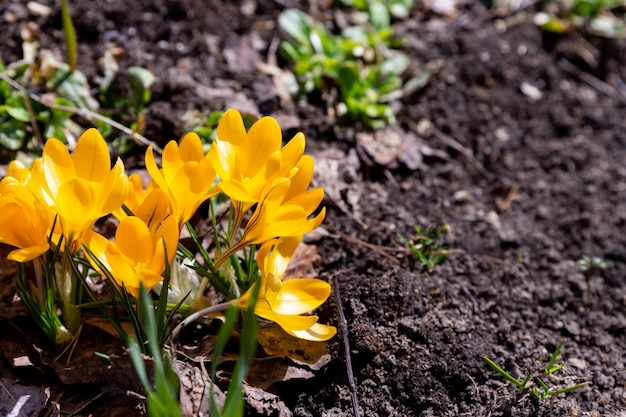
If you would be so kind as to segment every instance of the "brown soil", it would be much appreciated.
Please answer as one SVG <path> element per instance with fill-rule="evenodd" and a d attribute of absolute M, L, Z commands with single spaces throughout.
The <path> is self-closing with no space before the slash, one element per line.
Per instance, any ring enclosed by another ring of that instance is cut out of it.
<path fill-rule="evenodd" d="M 111 42 L 123 47 L 122 69 L 134 65 L 147 68 L 158 77 L 146 117 L 146 136 L 160 143 L 179 137 L 190 127 L 182 116 L 192 110 L 205 114 L 232 106 L 254 114 L 273 114 L 291 134 L 295 128 L 307 134 L 309 152 L 321 160 L 333 155 L 340 162 L 342 185 L 329 199 L 325 235 L 314 240 L 322 256 L 321 278 L 338 277 L 348 329 L 358 399 L 362 416 L 626 416 L 626 127 L 626 40 L 591 38 L 576 32 L 562 36 L 545 35 L 523 15 L 499 17 L 481 2 L 468 1 L 454 18 L 436 16 L 419 5 L 410 20 L 397 26 L 417 69 L 438 59 L 443 64 L 424 89 L 400 103 L 401 138 L 412 138 L 404 152 L 423 156 L 417 167 L 406 163 L 373 164 L 361 145 L 353 154 L 359 129 L 339 130 L 322 105 L 287 102 L 276 87 L 272 75 L 256 66 L 273 58 L 273 43 L 279 35 L 275 20 L 286 2 L 265 0 L 238 2 L 179 0 L 103 1 L 71 0 L 79 44 L 79 67 L 95 85 L 99 73 L 96 63 Z M 104 373 L 87 385 L 64 385 L 51 371 L 14 369 L 7 358 L 0 362 L 0 375 L 23 384 L 51 387 L 51 398 L 72 415 L 133 415 L 138 399 L 109 388 L 124 380 L 123 372 Z M 270 387 L 295 417 L 353 415 L 341 337 L 330 342 L 332 361 L 312 378 L 282 382 Z M 21 56 L 18 22 L 36 21 L 42 31 L 41 46 L 62 53 L 62 31 L 56 0 L 40 1 L 54 8 L 49 16 L 34 16 L 21 1 L 0 3 L 1 58 L 8 63 Z M 520 379 L 529 369 L 540 369 L 560 342 L 565 342 L 560 358 L 565 367 L 545 382 L 553 388 L 586 381 L 591 384 L 573 392 L 540 400 L 528 390 L 518 390 L 487 366 L 481 356 L 487 355 Z M 451 230 L 444 238 L 452 253 L 429 274 L 409 256 L 396 234 L 413 235 L 414 224 L 426 228 L 440 216 Z M 585 304 L 586 280 L 576 261 L 585 255 L 603 258 L 608 266 L 590 275 L 592 305 Z M 339 325 L 335 300 L 331 299 L 320 311 L 321 320 Z M 316 2 L 298 6 L 321 19 L 334 16 Z M 4 340 L 16 332 L 16 325 L 2 322 Z M 322 165 L 320 183 L 329 175 Z"/>

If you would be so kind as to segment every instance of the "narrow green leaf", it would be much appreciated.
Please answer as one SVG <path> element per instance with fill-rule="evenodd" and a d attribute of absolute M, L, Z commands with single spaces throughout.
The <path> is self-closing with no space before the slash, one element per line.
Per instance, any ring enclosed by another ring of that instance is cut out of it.
<path fill-rule="evenodd" d="M 61 0 L 61 11 L 62 25 L 64 34 L 66 50 L 67 62 L 70 68 L 70 72 L 74 72 L 76 66 L 77 58 L 77 54 L 76 39 L 74 27 L 71 16 L 68 9 L 67 0 Z"/>

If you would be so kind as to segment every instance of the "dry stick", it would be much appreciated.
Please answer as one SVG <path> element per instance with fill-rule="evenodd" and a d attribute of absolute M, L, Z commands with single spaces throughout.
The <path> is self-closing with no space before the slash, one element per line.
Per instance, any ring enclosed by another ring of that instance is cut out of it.
<path fill-rule="evenodd" d="M 574 76 L 586 83 L 598 91 L 612 98 L 616 98 L 622 102 L 626 102 L 626 98 L 623 93 L 596 77 L 579 69 L 569 61 L 565 59 L 560 59 L 557 63 L 559 67 L 569 74 Z"/>
<path fill-rule="evenodd" d="M 400 263 L 398 259 L 386 252 L 390 251 L 402 253 L 410 253 L 410 249 L 406 248 L 399 248 L 376 245 L 351 236 L 337 230 L 329 230 L 329 237 L 337 239 L 343 239 L 348 242 L 363 246 L 371 250 L 388 259 L 392 262 L 396 264 Z"/>
<path fill-rule="evenodd" d="M 340 325 L 344 347 L 344 350 L 346 365 L 347 376 L 350 389 L 352 402 L 354 413 L 354 417 L 360 417 L 357 394 L 357 388 L 352 368 L 349 339 L 348 338 L 348 325 L 343 310 L 340 292 L 338 279 L 336 275 L 333 275 L 332 279 L 338 312 L 340 317 Z"/>
<path fill-rule="evenodd" d="M 494 177 L 492 173 L 487 170 L 480 161 L 476 158 L 471 150 L 463 145 L 452 137 L 442 132 L 433 125 L 431 123 L 430 131 L 434 136 L 456 151 L 465 156 L 472 167 L 485 179 L 489 181 L 493 181 Z M 406 123 L 409 128 L 419 135 L 420 130 L 414 121 L 407 117 L 403 117 L 402 121 Z"/>
<path fill-rule="evenodd" d="M 6 82 L 29 98 L 47 107 L 54 109 L 66 111 L 78 114 L 83 117 L 96 119 L 105 123 L 115 128 L 128 135 L 137 142 L 146 146 L 151 146 L 157 153 L 162 153 L 162 150 L 155 142 L 151 141 L 140 134 L 109 118 L 101 115 L 88 109 L 62 105 L 52 103 L 33 93 L 29 93 L 24 87 L 0 71 L 0 79 Z"/>

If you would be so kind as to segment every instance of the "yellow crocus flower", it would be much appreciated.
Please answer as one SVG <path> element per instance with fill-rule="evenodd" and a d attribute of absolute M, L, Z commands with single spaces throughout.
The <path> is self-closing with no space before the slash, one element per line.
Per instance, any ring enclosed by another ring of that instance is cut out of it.
<path fill-rule="evenodd" d="M 146 167 L 156 186 L 162 189 L 169 199 L 172 214 L 181 228 L 191 217 L 202 203 L 219 191 L 211 186 L 215 178 L 215 171 L 212 166 L 209 154 L 205 155 L 202 148 L 202 142 L 196 133 L 190 132 L 184 136 L 179 146 L 175 141 L 170 141 L 166 146 L 162 155 L 162 166 L 160 170 L 155 161 L 152 148 L 146 149 L 145 161 Z"/>
<path fill-rule="evenodd" d="M 304 339 L 315 341 L 321 341 L 328 340 L 336 334 L 336 327 L 318 323 L 318 316 L 304 314 L 315 309 L 325 302 L 330 293 L 330 286 L 327 282 L 313 278 L 296 278 L 282 281 L 282 277 L 293 254 L 302 237 L 299 236 L 270 241 L 261 246 L 257 254 L 257 262 L 261 275 L 260 289 L 255 309 L 255 315 L 279 324 L 285 331 L 294 336 Z M 237 306 L 242 309 L 246 308 L 253 289 L 251 288 L 237 300 Z"/>
<path fill-rule="evenodd" d="M 142 179 L 139 174 L 136 173 L 128 176 L 129 184 L 128 192 L 125 200 L 123 204 L 134 214 L 149 193 L 154 188 L 152 181 L 144 190 Z M 121 207 L 112 213 L 118 220 L 127 217 L 126 211 Z"/>
<path fill-rule="evenodd" d="M 17 247 L 8 254 L 7 259 L 18 262 L 26 262 L 37 258 L 49 249 L 48 237 L 51 218 L 48 208 L 39 201 L 35 199 L 31 192 L 23 185 L 16 181 L 12 181 L 13 177 L 5 177 L 0 184 L 0 224 L 0 242 Z"/>
<path fill-rule="evenodd" d="M 141 283 L 149 290 L 163 279 L 162 275 L 165 270 L 166 260 L 170 263 L 175 254 L 179 236 L 179 227 L 174 217 L 169 214 L 169 204 L 166 194 L 160 189 L 153 189 L 138 208 L 135 216 L 128 216 L 120 220 L 115 236 L 115 242 L 111 242 L 101 235 L 90 230 L 84 233 L 83 242 L 88 249 L 88 259 L 95 269 L 102 273 L 99 264 L 92 258 L 92 254 L 107 269 L 119 285 L 123 285 L 133 296 L 138 297 Z"/>
<path fill-rule="evenodd" d="M 325 217 L 325 209 L 324 207 L 316 217 L 309 218 L 319 206 L 324 196 L 323 188 L 318 188 L 306 191 L 312 177 L 314 161 L 312 157 L 306 155 L 301 157 L 297 164 L 292 171 L 293 175 L 289 178 L 285 178 L 275 181 L 274 185 L 260 201 L 244 229 L 241 239 L 222 254 L 213 264 L 217 267 L 235 252 L 246 246 L 254 244 L 261 244 L 277 237 L 301 236 L 319 226 Z"/>
<path fill-rule="evenodd" d="M 234 227 L 238 228 L 245 212 L 254 204 L 259 202 L 276 181 L 289 176 L 290 172 L 301 157 L 305 148 L 305 138 L 302 133 L 298 133 L 282 148 L 282 131 L 277 121 L 271 117 L 264 117 L 255 122 L 247 133 L 242 117 L 237 110 L 231 109 L 224 113 L 218 125 L 217 132 L 217 140 L 212 144 L 210 152 L 213 165 L 220 179 L 219 189 L 231 198 L 235 212 Z"/>
<path fill-rule="evenodd" d="M 118 209 L 125 200 L 128 188 L 128 179 L 124 171 L 124 165 L 119 157 L 112 169 L 109 150 L 106 143 L 98 131 L 92 128 L 84 132 L 78 140 L 75 148 L 71 156 L 64 144 L 55 138 L 49 139 L 45 144 L 42 156 L 33 162 L 29 186 L 59 219 L 62 232 L 72 252 L 78 247 L 76 243 L 84 231 L 91 229 L 96 220 Z"/>
<path fill-rule="evenodd" d="M 247 133 L 241 115 L 237 110 L 231 109 L 224 113 L 218 125 L 217 132 L 217 139 L 212 145 L 210 153 L 215 169 L 220 179 L 219 188 L 232 199 L 236 201 L 253 204 L 261 200 L 264 189 L 276 178 L 286 177 L 303 154 L 305 146 L 305 138 L 302 133 L 298 133 L 282 148 L 282 132 L 278 123 L 274 118 L 267 116 L 260 119 L 254 123 Z"/>

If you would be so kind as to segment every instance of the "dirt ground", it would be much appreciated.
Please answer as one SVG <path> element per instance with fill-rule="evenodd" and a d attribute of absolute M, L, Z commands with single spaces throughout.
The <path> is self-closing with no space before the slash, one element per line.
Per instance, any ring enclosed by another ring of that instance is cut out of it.
<path fill-rule="evenodd" d="M 592 38 L 577 32 L 562 36 L 543 34 L 525 14 L 500 14 L 478 1 L 459 2 L 457 16 L 437 16 L 419 2 L 411 19 L 397 25 L 416 69 L 436 62 L 439 69 L 424 89 L 398 103 L 400 127 L 372 136 L 358 126 L 342 131 L 320 103 L 294 103 L 281 93 L 277 75 L 258 62 L 273 64 L 279 31 L 275 19 L 284 8 L 297 6 L 329 23 L 335 16 L 322 2 L 181 0 L 101 1 L 71 0 L 79 44 L 79 67 L 95 85 L 100 75 L 96 62 L 112 44 L 123 47 L 122 69 L 134 65 L 147 68 L 157 76 L 146 118 L 145 136 L 159 143 L 179 137 L 193 125 L 193 115 L 234 107 L 254 115 L 271 114 L 278 119 L 288 136 L 298 129 L 306 133 L 308 150 L 318 161 L 318 184 L 326 187 L 328 212 L 322 232 L 310 238 L 321 254 L 320 278 L 338 278 L 346 321 L 361 416 L 626 416 L 626 40 Z M 25 333 L 27 318 L 2 320 L 3 358 L 0 362 L 2 380 L 50 390 L 48 403 L 57 402 L 63 415 L 88 416 L 139 415 L 137 398 L 126 395 L 127 372 L 103 369 L 90 380 L 61 380 L 45 366 L 16 367 L 6 348 L 18 328 Z M 330 341 L 331 361 L 310 378 L 278 382 L 267 388 L 278 407 L 246 410 L 248 415 L 341 416 L 353 414 L 341 337 Z M 19 22 L 35 21 L 42 30 L 41 46 L 62 54 L 62 31 L 56 0 L 39 1 L 53 8 L 50 14 L 34 15 L 22 1 L 0 1 L 1 59 L 9 63 L 21 56 Z M 564 368 L 544 380 L 551 388 L 589 382 L 583 389 L 541 400 L 507 382 L 482 361 L 485 354 L 520 379 L 530 369 L 541 369 L 561 341 Z M 451 229 L 442 239 L 450 249 L 449 257 L 429 273 L 412 259 L 397 235 L 414 236 L 413 225 L 428 227 L 440 217 Z M 590 274 L 591 306 L 585 302 L 586 278 L 576 261 L 584 256 L 600 257 L 607 266 Z M 339 325 L 336 301 L 331 298 L 320 310 L 321 321 Z M 12 295 L 5 287 L 1 293 L 4 306 Z"/>

